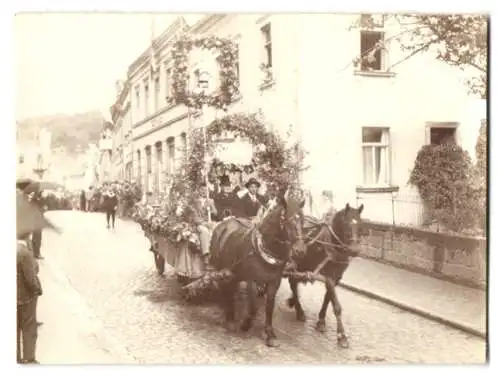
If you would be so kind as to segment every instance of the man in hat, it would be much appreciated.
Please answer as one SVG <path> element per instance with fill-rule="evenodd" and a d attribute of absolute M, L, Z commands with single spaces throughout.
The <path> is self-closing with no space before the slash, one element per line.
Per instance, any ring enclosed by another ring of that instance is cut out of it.
<path fill-rule="evenodd" d="M 41 212 L 44 212 L 45 203 L 44 202 L 42 192 L 37 186 L 36 189 L 32 193 L 27 187 L 24 191 L 31 203 L 37 206 Z M 35 259 L 43 259 L 43 256 L 41 255 L 42 235 L 42 229 L 33 231 L 31 237 L 31 244 Z"/>
<path fill-rule="evenodd" d="M 109 185 L 107 185 L 103 194 L 102 201 L 102 207 L 106 214 L 107 229 L 111 228 L 110 227 L 110 222 L 111 220 L 111 225 L 114 230 L 115 224 L 116 213 L 118 206 L 118 198 L 116 194 L 114 189 Z"/>
<path fill-rule="evenodd" d="M 267 200 L 262 196 L 257 193 L 261 185 L 259 181 L 254 178 L 250 178 L 245 185 L 247 189 L 247 193 L 240 199 L 240 207 L 242 216 L 250 218 L 251 217 L 255 217 L 258 213 L 261 207 L 267 203 Z"/>
<path fill-rule="evenodd" d="M 87 202 L 85 190 L 82 189 L 80 195 L 80 209 L 81 211 L 86 212 L 87 210 Z"/>
<path fill-rule="evenodd" d="M 230 179 L 228 175 L 223 175 L 220 179 L 220 184 L 221 192 L 214 195 L 214 203 L 217 210 L 217 214 L 216 221 L 221 221 L 225 218 L 229 216 L 240 216 L 239 205 L 239 199 L 234 189 L 232 189 Z"/>
<path fill-rule="evenodd" d="M 17 359 L 18 363 L 29 363 L 34 364 L 38 363 L 35 358 L 36 346 L 38 332 L 37 328 L 39 324 L 36 317 L 38 297 L 42 294 L 42 289 L 38 274 L 39 266 L 32 252 L 28 247 L 29 233 L 25 233 L 17 236 L 17 338 Z"/>

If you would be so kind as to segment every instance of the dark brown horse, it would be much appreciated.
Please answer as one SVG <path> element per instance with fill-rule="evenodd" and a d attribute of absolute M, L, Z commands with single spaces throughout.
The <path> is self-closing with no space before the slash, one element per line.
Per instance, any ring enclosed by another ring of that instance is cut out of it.
<path fill-rule="evenodd" d="M 265 287 L 266 299 L 265 323 L 266 345 L 271 346 L 277 346 L 277 338 L 273 329 L 273 316 L 276 294 L 280 286 L 285 265 L 290 259 L 292 254 L 305 253 L 305 247 L 302 236 L 303 221 L 304 219 L 302 209 L 305 202 L 289 197 L 285 194 L 279 196 L 276 205 L 268 210 L 259 225 L 246 218 L 230 218 L 223 221 L 215 227 L 211 240 L 210 251 L 210 264 L 218 270 L 229 269 L 233 274 L 233 279 L 221 288 L 225 301 L 225 315 L 228 328 L 232 331 L 236 331 L 235 314 L 235 295 L 239 282 L 247 281 L 248 297 L 248 314 L 241 325 L 240 330 L 247 331 L 252 327 L 257 314 L 256 296 L 254 290 L 256 285 Z"/>
<path fill-rule="evenodd" d="M 358 228 L 361 222 L 360 216 L 363 210 L 363 205 L 355 209 L 346 203 L 346 207 L 335 214 L 329 223 L 323 223 L 311 217 L 305 217 L 304 232 L 307 249 L 305 255 L 294 258 L 297 271 L 304 272 L 308 271 L 318 273 L 324 277 L 326 290 L 316 326 L 317 331 L 324 332 L 326 312 L 329 304 L 332 303 L 334 313 L 337 323 L 337 338 L 339 346 L 345 348 L 349 346 L 342 319 L 342 308 L 335 288 L 341 279 L 350 262 L 351 257 L 357 254 L 350 248 L 358 241 Z M 288 307 L 295 308 L 297 320 L 305 322 L 305 315 L 299 299 L 298 290 L 298 280 L 289 276 L 289 283 L 293 294 L 288 300 Z M 330 260 L 324 260 L 327 256 Z"/>

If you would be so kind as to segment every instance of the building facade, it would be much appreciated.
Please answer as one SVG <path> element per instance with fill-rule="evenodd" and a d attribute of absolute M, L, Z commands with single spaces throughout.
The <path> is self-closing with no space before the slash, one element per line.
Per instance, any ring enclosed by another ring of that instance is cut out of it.
<path fill-rule="evenodd" d="M 117 100 L 110 109 L 113 131 L 112 140 L 111 164 L 113 167 L 114 179 L 123 180 L 132 180 L 132 154 L 131 131 L 130 98 L 130 86 L 128 81 L 123 82 L 119 81 L 117 84 Z"/>
<path fill-rule="evenodd" d="M 459 70 L 435 60 L 433 52 L 418 54 L 406 61 L 392 37 L 401 33 L 400 27 L 375 14 L 376 29 L 351 28 L 360 15 L 338 14 L 292 14 L 258 15 L 219 14 L 208 16 L 189 28 L 180 17 L 130 66 L 127 80 L 130 99 L 130 117 L 133 178 L 139 180 L 147 192 L 154 194 L 164 191 L 186 149 L 186 135 L 190 127 L 201 127 L 226 113 L 207 108 L 200 114 L 189 114 L 184 105 L 168 105 L 166 98 L 172 85 L 170 49 L 174 40 L 181 34 L 230 36 L 236 39 L 239 48 L 238 69 L 241 95 L 226 112 L 261 112 L 268 123 L 284 134 L 291 127 L 309 153 L 306 161 L 310 168 L 304 175 L 304 184 L 313 191 L 331 190 L 335 207 L 359 203 L 365 203 L 365 217 L 375 220 L 418 225 L 422 220 L 422 207 L 415 189 L 406 184 L 418 150 L 426 143 L 441 143 L 445 138 L 453 138 L 474 156 L 474 147 L 481 121 L 486 118 L 486 103 L 469 97 Z M 385 40 L 385 48 L 372 54 L 368 60 L 355 59 L 381 41 Z M 203 64 L 210 65 L 210 58 L 194 57 L 190 69 L 192 73 Z"/>

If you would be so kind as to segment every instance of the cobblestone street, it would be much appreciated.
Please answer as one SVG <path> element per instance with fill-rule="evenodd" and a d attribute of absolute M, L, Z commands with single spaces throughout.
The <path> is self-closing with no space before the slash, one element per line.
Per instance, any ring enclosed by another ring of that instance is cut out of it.
<path fill-rule="evenodd" d="M 139 363 L 205 363 L 218 364 L 243 363 L 484 363 L 486 341 L 343 289 L 338 289 L 351 348 L 346 350 L 336 347 L 336 321 L 331 310 L 327 317 L 327 331 L 324 335 L 313 330 L 325 291 L 320 284 L 301 286 L 301 296 L 308 320 L 305 324 L 296 321 L 294 312 L 286 307 L 290 289 L 285 281 L 281 287 L 274 319 L 281 347 L 273 349 L 267 348 L 262 340 L 263 322 L 262 308 L 254 329 L 247 334 L 230 334 L 223 326 L 222 312 L 216 304 L 188 304 L 181 298 L 178 284 L 170 271 L 163 278 L 157 274 L 147 240 L 143 236 L 139 226 L 129 221 L 117 221 L 116 230 L 106 229 L 104 214 L 69 212 L 48 213 L 48 217 L 63 229 L 61 236 L 45 231 L 42 253 L 46 256 L 42 264 L 42 279 L 49 268 L 65 277 L 59 284 L 72 286 L 73 294 L 100 323 L 100 337 L 116 347 L 124 356 L 119 361 L 135 361 Z M 64 342 L 46 343 L 41 332 L 40 348 L 64 348 Z M 60 300 L 52 299 L 48 290 L 42 301 L 59 305 Z M 79 362 L 88 363 L 98 362 L 90 355 L 80 357 Z M 47 323 L 51 322 L 57 324 L 56 320 L 40 319 Z M 58 311 L 44 316 L 58 316 Z M 60 360 L 50 363 L 64 363 L 69 361 Z"/>

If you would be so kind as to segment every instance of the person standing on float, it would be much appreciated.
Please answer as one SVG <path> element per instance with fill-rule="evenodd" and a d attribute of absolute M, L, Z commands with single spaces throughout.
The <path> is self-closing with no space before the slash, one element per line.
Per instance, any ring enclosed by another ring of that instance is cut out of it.
<path fill-rule="evenodd" d="M 240 200 L 236 193 L 239 188 L 232 189 L 229 176 L 223 175 L 220 179 L 220 184 L 221 192 L 214 195 L 214 203 L 217 210 L 217 217 L 216 221 L 221 221 L 226 218 L 230 216 L 240 216 L 239 202 Z"/>
<path fill-rule="evenodd" d="M 265 206 L 267 202 L 266 198 L 257 193 L 261 186 L 260 182 L 254 178 L 250 178 L 245 185 L 248 191 L 246 194 L 244 194 L 240 200 L 240 204 L 241 214 L 244 217 L 251 218 L 257 216 L 261 207 Z"/>

